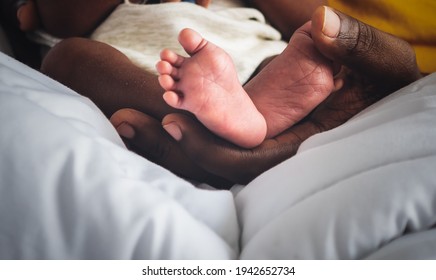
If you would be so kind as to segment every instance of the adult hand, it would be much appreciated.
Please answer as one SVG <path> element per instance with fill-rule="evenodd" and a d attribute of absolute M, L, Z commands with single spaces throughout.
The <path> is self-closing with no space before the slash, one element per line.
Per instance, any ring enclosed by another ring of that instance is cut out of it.
<path fill-rule="evenodd" d="M 233 145 L 213 135 L 194 119 L 186 115 L 170 114 L 163 119 L 162 124 L 140 112 L 128 109 L 121 110 L 114 114 L 111 121 L 133 150 L 178 174 L 217 186 L 222 186 L 226 183 L 247 183 L 266 170 L 295 155 L 300 144 L 312 135 L 337 127 L 365 108 L 396 90 L 420 78 L 420 74 L 416 64 L 414 52 L 406 42 L 368 26 L 350 17 L 326 7 L 320 7 L 314 14 L 312 20 L 312 37 L 320 52 L 341 67 L 336 80 L 343 85 L 306 118 L 277 137 L 266 140 L 258 147 L 248 150 Z"/>

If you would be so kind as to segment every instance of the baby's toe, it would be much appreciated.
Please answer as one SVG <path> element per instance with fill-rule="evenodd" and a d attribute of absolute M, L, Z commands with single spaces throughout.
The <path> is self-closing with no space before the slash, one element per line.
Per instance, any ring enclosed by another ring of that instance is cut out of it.
<path fill-rule="evenodd" d="M 172 91 L 166 91 L 163 96 L 163 98 L 168 105 L 177 109 L 183 109 L 181 106 L 181 97 L 176 92 Z"/>
<path fill-rule="evenodd" d="M 156 69 L 160 75 L 170 75 L 173 79 L 177 80 L 179 76 L 178 75 L 178 69 L 172 66 L 169 62 L 165 61 L 159 61 L 156 65 Z"/>
<path fill-rule="evenodd" d="M 166 49 L 165 49 L 161 51 L 160 56 L 160 57 L 162 61 L 166 61 L 175 67 L 180 67 L 182 64 L 185 58 L 170 50 Z"/>
<path fill-rule="evenodd" d="M 158 78 L 159 83 L 163 89 L 167 90 L 165 91 L 175 90 L 176 88 L 176 82 L 170 75 L 166 74 L 162 75 L 161 74 Z"/>

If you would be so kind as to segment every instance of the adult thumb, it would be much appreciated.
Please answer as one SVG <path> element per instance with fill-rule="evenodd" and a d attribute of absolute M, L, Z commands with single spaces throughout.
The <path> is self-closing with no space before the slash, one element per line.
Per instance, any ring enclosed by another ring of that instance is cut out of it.
<path fill-rule="evenodd" d="M 323 6 L 318 8 L 312 16 L 312 37 L 316 46 L 322 54 L 339 64 L 346 66 L 352 70 L 365 75 L 370 79 L 374 81 L 379 81 L 383 80 L 388 88 L 397 89 L 414 81 L 421 77 L 416 61 L 415 54 L 412 48 L 406 41 L 384 32 L 331 8 Z"/>

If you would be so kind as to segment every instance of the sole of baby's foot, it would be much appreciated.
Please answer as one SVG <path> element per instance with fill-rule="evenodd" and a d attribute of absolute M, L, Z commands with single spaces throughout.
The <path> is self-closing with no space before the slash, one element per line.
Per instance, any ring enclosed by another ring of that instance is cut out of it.
<path fill-rule="evenodd" d="M 272 137 L 282 132 L 304 118 L 307 115 L 334 90 L 333 68 L 332 63 L 319 53 L 315 46 L 310 36 L 311 28 L 311 23 L 309 22 L 296 31 L 284 51 L 269 63 L 251 80 L 244 87 L 249 94 L 258 109 L 265 118 L 268 127 L 267 138 Z"/>
<path fill-rule="evenodd" d="M 190 29 L 185 29 L 180 32 L 179 41 L 190 57 L 184 57 L 168 50 L 161 51 L 161 59 L 156 66 L 159 76 L 159 82 L 165 91 L 163 98 L 169 105 L 175 108 L 190 111 L 211 131 L 227 140 L 242 147 L 249 148 L 259 145 L 264 139 L 266 134 L 266 122 L 241 85 L 231 58 L 225 51 L 203 38 L 196 32 Z"/>

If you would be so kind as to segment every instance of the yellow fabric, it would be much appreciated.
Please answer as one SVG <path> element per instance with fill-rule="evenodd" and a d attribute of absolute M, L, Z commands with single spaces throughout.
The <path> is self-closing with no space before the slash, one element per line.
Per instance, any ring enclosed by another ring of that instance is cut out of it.
<path fill-rule="evenodd" d="M 406 40 L 412 45 L 416 53 L 418 64 L 421 71 L 425 73 L 436 72 L 436 0 L 430 0 L 354 0 L 329 0 L 329 6 L 334 8 L 358 19 L 372 26 Z"/>

